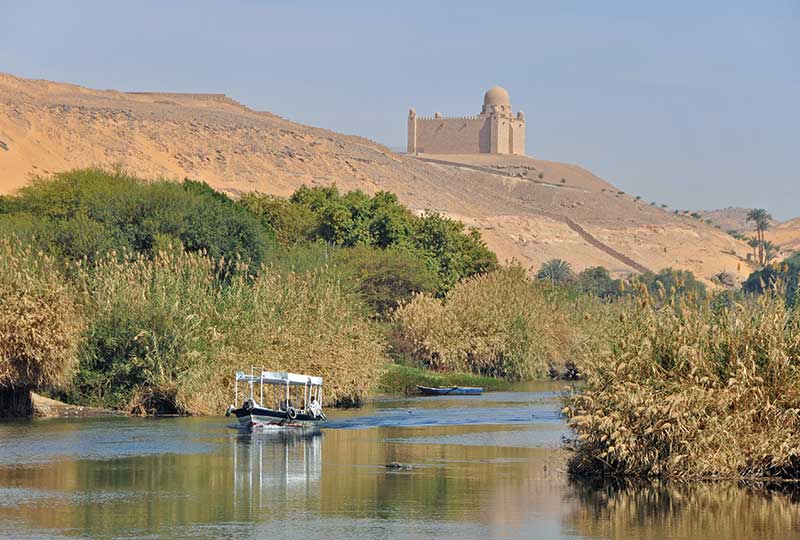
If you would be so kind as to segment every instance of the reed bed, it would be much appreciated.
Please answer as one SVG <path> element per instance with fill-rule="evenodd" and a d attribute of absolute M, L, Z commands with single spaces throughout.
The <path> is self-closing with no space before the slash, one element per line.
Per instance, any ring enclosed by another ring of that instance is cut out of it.
<path fill-rule="evenodd" d="M 62 385 L 68 381 L 76 365 L 76 353 L 83 328 L 83 317 L 75 299 L 74 291 L 63 278 L 52 258 L 36 252 L 13 237 L 0 237 L 0 387 L 29 389 L 46 385 L 51 386 Z"/>
<path fill-rule="evenodd" d="M 652 297 L 644 291 L 631 303 L 599 349 L 581 359 L 585 380 L 565 398 L 564 413 L 576 434 L 569 471 L 577 476 L 699 478 L 800 478 L 800 311 L 788 307 L 779 295 L 764 295 L 724 307 L 708 302 L 677 302 Z"/>
<path fill-rule="evenodd" d="M 247 369 L 253 365 L 269 369 L 305 372 L 326 377 L 326 403 L 358 403 L 364 399 L 384 359 L 384 345 L 379 333 L 363 313 L 355 295 L 341 286 L 335 275 L 325 269 L 299 274 L 279 273 L 264 267 L 255 278 L 242 263 L 230 274 L 231 265 L 219 263 L 202 254 L 172 250 L 149 257 L 127 253 L 106 255 L 92 265 L 79 269 L 82 297 L 91 318 L 78 373 L 69 398 L 77 402 L 106 405 L 136 413 L 214 414 L 223 411 L 232 398 L 232 376 L 235 369 Z M 218 275 L 217 268 L 227 268 L 225 277 Z"/>
<path fill-rule="evenodd" d="M 590 342 L 589 336 L 597 331 L 597 325 L 603 320 L 600 300 L 589 296 L 573 297 L 565 289 L 549 283 L 531 280 L 520 265 L 513 265 L 461 282 L 443 300 L 420 293 L 394 313 L 399 347 L 435 371 L 468 372 L 512 380 L 529 380 L 574 370 L 574 356 Z"/>

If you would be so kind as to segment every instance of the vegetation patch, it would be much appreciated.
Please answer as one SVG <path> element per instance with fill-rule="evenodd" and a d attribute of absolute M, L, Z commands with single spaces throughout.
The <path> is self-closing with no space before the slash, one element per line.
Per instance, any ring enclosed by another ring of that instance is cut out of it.
<path fill-rule="evenodd" d="M 358 297 L 340 283 L 335 273 L 323 270 L 301 274 L 282 274 L 265 268 L 255 277 L 242 265 L 222 281 L 216 261 L 203 255 L 175 251 L 158 253 L 153 259 L 140 255 L 124 255 L 121 261 L 113 253 L 79 272 L 84 304 L 90 314 L 88 333 L 80 354 L 80 368 L 66 396 L 70 401 L 93 405 L 104 405 L 136 413 L 166 413 L 213 414 L 225 409 L 230 399 L 233 371 L 251 366 L 315 373 L 326 378 L 326 403 L 358 403 L 365 399 L 385 358 L 383 341 L 377 327 L 365 317 Z"/>
<path fill-rule="evenodd" d="M 598 332 L 603 323 L 600 299 L 586 295 L 580 296 L 550 282 L 532 280 L 520 265 L 513 265 L 462 282 L 442 299 L 420 294 L 399 308 L 395 314 L 397 347 L 435 371 L 467 372 L 510 380 L 529 380 L 574 370 L 573 361 L 577 351 L 592 334 Z"/>
<path fill-rule="evenodd" d="M 655 299 L 642 290 L 604 340 L 605 345 L 582 357 L 581 367 L 585 378 L 577 390 L 566 397 L 565 414 L 576 435 L 569 471 L 576 476 L 719 478 L 765 477 L 800 478 L 800 311 L 788 307 L 780 296 L 769 294 L 728 305 Z"/>
<path fill-rule="evenodd" d="M 0 388 L 33 389 L 41 387 L 62 385 L 68 381 L 77 363 L 77 352 L 84 325 L 82 313 L 76 301 L 74 289 L 66 282 L 52 258 L 36 252 L 15 239 L 0 237 Z"/>

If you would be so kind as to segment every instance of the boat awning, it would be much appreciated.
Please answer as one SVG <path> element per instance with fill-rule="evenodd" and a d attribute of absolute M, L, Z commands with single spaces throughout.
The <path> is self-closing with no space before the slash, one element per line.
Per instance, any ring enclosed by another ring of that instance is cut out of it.
<path fill-rule="evenodd" d="M 266 384 L 273 384 L 299 386 L 311 385 L 316 386 L 322 386 L 323 382 L 322 377 L 297 374 L 285 372 L 278 372 L 262 371 L 251 375 L 239 370 L 236 374 L 236 381 L 256 382 Z"/>

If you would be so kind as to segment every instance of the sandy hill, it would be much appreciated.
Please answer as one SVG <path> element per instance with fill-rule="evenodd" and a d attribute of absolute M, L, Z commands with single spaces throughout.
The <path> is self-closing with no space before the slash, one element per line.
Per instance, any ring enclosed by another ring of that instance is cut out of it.
<path fill-rule="evenodd" d="M 704 219 L 710 219 L 715 224 L 727 231 L 736 231 L 744 233 L 756 230 L 754 224 L 747 221 L 747 214 L 751 209 L 739 207 L 728 207 L 728 208 L 709 210 L 698 210 L 697 213 Z M 772 221 L 773 225 L 777 222 Z"/>
<path fill-rule="evenodd" d="M 394 153 L 373 141 L 294 123 L 273 114 L 253 111 L 222 95 L 100 91 L 67 84 L 23 79 L 0 73 L 0 193 L 8 193 L 25 184 L 33 173 L 43 175 L 79 166 L 121 164 L 142 176 L 201 179 L 221 190 L 234 194 L 254 190 L 286 196 L 300 185 L 337 185 L 340 189 L 387 190 L 396 193 L 402 202 L 418 211 L 433 209 L 480 228 L 488 243 L 502 259 L 514 258 L 534 267 L 553 257 L 567 259 L 577 269 L 600 264 L 619 274 L 670 266 L 689 269 L 708 282 L 722 270 L 744 277 L 751 271 L 744 259 L 750 249 L 721 230 L 639 201 L 576 165 L 516 156 L 408 156 Z"/>
<path fill-rule="evenodd" d="M 754 224 L 746 219 L 749 208 L 730 207 L 723 209 L 706 211 L 702 210 L 697 212 L 705 219 L 711 219 L 714 224 L 725 230 L 732 230 L 741 232 L 750 237 L 755 229 Z M 780 247 L 783 257 L 795 251 L 800 251 L 800 217 L 784 222 L 770 220 L 770 228 L 766 233 L 766 239 L 774 243 Z"/>
<path fill-rule="evenodd" d="M 785 222 L 774 225 L 771 229 L 767 231 L 766 236 L 767 240 L 771 241 L 781 247 L 784 252 L 800 252 L 800 218 L 796 218 Z"/>

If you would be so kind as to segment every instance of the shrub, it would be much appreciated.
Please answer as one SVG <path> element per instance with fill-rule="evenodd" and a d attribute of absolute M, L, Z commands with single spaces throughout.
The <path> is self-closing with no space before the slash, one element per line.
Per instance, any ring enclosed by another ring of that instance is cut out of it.
<path fill-rule="evenodd" d="M 797 293 L 800 280 L 800 254 L 795 254 L 781 263 L 776 263 L 760 269 L 752 273 L 742 285 L 743 292 L 754 294 L 761 294 L 772 291 L 783 291 L 787 304 L 796 305 L 798 301 Z"/>
<path fill-rule="evenodd" d="M 37 388 L 44 386 L 59 386 L 68 381 L 76 364 L 76 354 L 83 327 L 83 319 L 74 298 L 74 292 L 62 277 L 52 258 L 35 252 L 12 238 L 0 238 L 0 387 Z"/>
<path fill-rule="evenodd" d="M 565 306 L 569 303 L 564 297 L 562 291 L 546 283 L 533 283 L 520 266 L 514 265 L 464 281 L 458 285 L 441 300 L 425 295 L 418 295 L 398 309 L 395 315 L 398 341 L 415 357 L 434 370 L 469 372 L 514 380 L 523 380 L 546 376 L 553 366 L 564 364 L 570 353 L 572 345 L 579 341 Z M 574 312 L 584 315 L 579 305 Z"/>
<path fill-rule="evenodd" d="M 93 259 L 99 253 L 114 249 L 119 252 L 125 250 L 152 255 L 171 243 L 179 243 L 190 251 L 203 251 L 216 260 L 232 261 L 238 257 L 250 261 L 256 269 L 273 249 L 273 235 L 253 214 L 203 183 L 187 180 L 182 183 L 164 181 L 146 182 L 121 171 L 93 168 L 75 170 L 58 174 L 52 179 L 35 179 L 7 201 L 8 215 L 0 221 L 1 233 L 16 232 L 22 223 L 30 234 L 46 232 L 37 236 L 42 247 L 58 257 L 70 260 Z M 9 215 L 18 220 L 9 222 Z"/>
<path fill-rule="evenodd" d="M 584 382 L 566 397 L 565 413 L 576 435 L 569 471 L 580 476 L 649 477 L 800 477 L 800 412 L 800 314 L 772 295 L 764 295 L 750 302 L 713 306 L 706 302 L 656 303 L 644 291 L 604 339 L 608 346 L 603 353 L 583 357 Z"/>
<path fill-rule="evenodd" d="M 437 289 L 437 276 L 428 266 L 424 260 L 411 250 L 400 248 L 379 249 L 362 246 L 337 251 L 334 256 L 334 260 L 354 281 L 363 298 L 373 311 L 382 317 L 386 316 L 401 303 L 410 300 L 415 293 L 435 293 Z"/>
<path fill-rule="evenodd" d="M 537 274 L 537 279 L 544 280 L 548 280 L 554 283 L 561 284 L 565 284 L 573 282 L 575 280 L 575 276 L 569 263 L 560 259 L 552 259 L 542 264 Z"/>
<path fill-rule="evenodd" d="M 246 193 L 239 199 L 239 203 L 254 214 L 262 218 L 266 224 L 274 230 L 278 241 L 284 245 L 291 245 L 312 240 L 318 226 L 317 217 L 311 209 L 303 205 L 295 204 L 284 198 L 256 193 Z"/>
<path fill-rule="evenodd" d="M 575 281 L 574 286 L 577 291 L 584 294 L 590 294 L 604 299 L 608 299 L 618 297 L 623 294 L 624 287 L 622 281 L 611 277 L 608 270 L 603 267 L 598 266 L 585 269 L 579 273 Z"/>
<path fill-rule="evenodd" d="M 380 192 L 371 197 L 360 191 L 354 191 L 341 195 L 335 187 L 300 187 L 287 202 L 264 196 L 245 196 L 241 203 L 264 218 L 276 229 L 278 237 L 289 243 L 294 239 L 305 237 L 312 240 L 321 240 L 334 246 L 347 248 L 363 246 L 385 249 L 400 248 L 419 257 L 438 277 L 437 290 L 441 295 L 462 279 L 497 267 L 496 256 L 487 248 L 476 229 L 465 233 L 463 224 L 434 213 L 416 217 L 410 210 L 399 203 L 395 195 L 385 192 Z"/>
<path fill-rule="evenodd" d="M 270 369 L 306 372 L 326 377 L 326 403 L 358 403 L 365 398 L 383 358 L 383 341 L 374 326 L 366 320 L 357 298 L 339 285 L 337 277 L 324 270 L 302 274 L 285 274 L 265 269 L 254 279 L 242 264 L 224 280 L 220 281 L 216 262 L 206 256 L 177 250 L 159 253 L 153 258 L 130 254 L 110 254 L 80 273 L 84 299 L 91 317 L 87 341 L 83 348 L 80 370 L 67 397 L 78 402 L 102 405 L 140 413 L 167 412 L 206 414 L 223 411 L 230 398 L 233 371 L 255 365 Z"/>
<path fill-rule="evenodd" d="M 637 277 L 637 281 L 645 285 L 649 294 L 658 299 L 665 299 L 678 298 L 692 301 L 705 299 L 707 293 L 705 285 L 697 280 L 691 271 L 679 270 L 675 270 L 671 268 L 666 268 L 656 273 L 650 272 L 646 272 Z"/>

